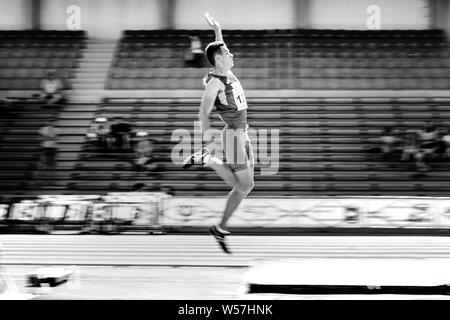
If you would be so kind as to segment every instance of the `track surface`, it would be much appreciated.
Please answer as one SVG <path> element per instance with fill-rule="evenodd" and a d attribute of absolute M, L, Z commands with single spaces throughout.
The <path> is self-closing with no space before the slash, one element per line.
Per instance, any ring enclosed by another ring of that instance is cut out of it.
<path fill-rule="evenodd" d="M 20 286 L 24 284 L 24 275 L 37 267 L 47 265 L 78 265 L 80 269 L 79 287 L 69 288 L 63 286 L 54 290 L 53 295 L 63 298 L 91 299 L 236 299 L 236 291 L 248 267 L 261 261 L 291 258 L 388 258 L 441 259 L 450 259 L 450 237 L 406 236 L 277 236 L 250 236 L 236 235 L 230 237 L 229 242 L 233 255 L 224 255 L 213 239 L 206 235 L 122 235 L 112 236 L 90 235 L 0 235 L 0 241 L 3 245 L 3 264 Z"/>

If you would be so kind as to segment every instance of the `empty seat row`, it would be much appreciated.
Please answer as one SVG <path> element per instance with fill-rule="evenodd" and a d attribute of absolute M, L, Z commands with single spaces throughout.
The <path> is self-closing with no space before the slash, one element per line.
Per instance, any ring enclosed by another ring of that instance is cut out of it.
<path fill-rule="evenodd" d="M 448 89 L 450 86 L 450 78 L 436 78 L 432 81 L 427 78 L 406 78 L 402 79 L 392 78 L 332 78 L 286 78 L 282 77 L 276 78 L 265 78 L 267 79 L 242 77 L 241 76 L 240 81 L 246 89 L 318 89 L 350 89 L 381 90 L 391 89 L 428 90 L 434 89 L 437 90 Z M 113 78 L 108 81 L 107 86 L 108 89 L 203 89 L 203 84 L 202 79 L 198 78 Z"/>
<path fill-rule="evenodd" d="M 158 58 L 167 58 L 182 59 L 186 56 L 186 52 L 190 49 L 186 46 L 186 48 L 178 49 L 171 49 L 163 51 L 162 50 L 158 51 L 152 51 L 143 49 L 137 50 L 131 50 L 121 51 L 117 54 L 119 58 L 143 58 L 147 59 Z"/>
<path fill-rule="evenodd" d="M 352 67 L 361 68 L 378 68 L 382 67 L 393 68 L 431 68 L 450 67 L 450 59 L 444 58 L 434 58 L 422 59 L 409 57 L 411 58 L 392 58 L 388 59 L 384 58 L 369 59 L 363 58 L 354 59 L 338 58 L 293 58 L 289 60 L 293 66 L 302 67 L 300 66 L 308 67 L 339 68 L 339 67 L 346 68 L 354 68 Z M 246 65 L 255 59 L 242 58 L 238 60 L 241 61 Z"/>
<path fill-rule="evenodd" d="M 399 68 L 358 68 L 294 68 L 288 69 L 283 73 L 293 77 L 316 77 L 320 78 L 329 77 L 339 77 L 372 78 L 411 78 L 415 77 L 422 78 L 441 78 L 450 77 L 450 68 L 407 68 L 403 69 Z M 252 75 L 255 73 L 260 75 L 261 71 L 253 71 L 256 69 L 244 69 L 241 73 Z"/>
<path fill-rule="evenodd" d="M 75 68 L 78 64 L 78 60 L 71 58 L 4 58 L 0 60 L 0 68 L 13 68 L 17 67 L 30 68 Z"/>
<path fill-rule="evenodd" d="M 247 46 L 243 47 L 238 47 L 236 43 L 230 42 L 229 47 L 235 57 L 244 58 L 287 58 L 291 59 L 300 58 L 316 58 L 339 59 L 409 59 L 413 58 L 428 59 L 449 59 L 448 51 L 444 50 L 398 50 L 394 51 L 384 50 L 347 50 L 322 48 L 295 48 L 284 45 L 267 48 L 263 45 L 252 47 Z M 181 59 L 185 57 L 188 46 L 183 47 L 167 49 L 165 53 L 162 51 L 154 51 L 142 49 L 126 50 L 121 50 L 116 53 L 116 57 L 120 59 L 125 59 L 129 58 L 136 59 L 147 59 L 166 58 Z"/>
<path fill-rule="evenodd" d="M 86 31 L 82 30 L 0 30 L 0 38 L 11 38 L 15 39 L 20 38 L 27 39 L 42 38 L 46 40 L 53 38 L 56 39 L 62 39 L 66 38 L 71 39 L 83 39 L 87 37 Z"/>
<path fill-rule="evenodd" d="M 129 58 L 120 58 L 113 61 L 112 67 L 133 68 L 140 68 L 144 67 L 151 68 L 161 67 L 166 68 L 177 68 L 184 67 L 185 63 L 184 59 L 178 58 L 179 59 L 173 58 L 168 59 L 164 58 L 144 59 L 143 58 L 139 59 Z"/>
<path fill-rule="evenodd" d="M 126 89 L 130 90 L 137 89 L 159 89 L 163 90 L 182 89 L 203 89 L 203 83 L 201 79 L 196 80 L 188 78 L 182 79 L 158 78 L 122 78 L 120 79 L 110 79 L 107 83 L 107 89 Z"/>
<path fill-rule="evenodd" d="M 208 68 L 147 68 L 112 68 L 111 73 L 112 78 L 135 78 L 133 77 L 142 78 L 171 78 L 180 77 L 201 78 L 206 75 L 209 70 Z"/>
<path fill-rule="evenodd" d="M 41 79 L 32 79 L 28 78 L 20 79 L 13 78 L 15 79 L 10 79 L 0 78 L 0 90 L 5 90 L 9 89 L 18 90 L 37 90 L 41 89 Z M 71 87 L 70 83 L 68 82 L 64 82 L 63 80 L 64 88 L 65 89 L 70 89 Z"/>
<path fill-rule="evenodd" d="M 47 70 L 46 68 L 0 68 L 0 78 L 42 78 L 46 76 Z M 59 78 L 69 78 L 73 76 L 73 71 L 69 69 L 60 68 L 56 69 L 56 73 Z"/>
<path fill-rule="evenodd" d="M 19 49 L 13 48 L 9 49 L 3 48 L 0 51 L 0 59 L 9 58 L 73 58 L 81 58 L 81 52 L 77 51 L 67 50 L 63 50 L 57 49 L 59 50 L 47 49 L 42 50 L 36 49 Z"/>
<path fill-rule="evenodd" d="M 443 30 L 438 29 L 422 30 L 349 30 L 327 29 L 271 29 L 249 30 L 238 30 L 228 29 L 223 31 L 224 36 L 233 36 L 237 37 L 254 36 L 262 37 L 267 36 L 290 36 L 314 38 L 336 38 L 338 37 L 343 39 L 347 38 L 354 39 L 360 38 L 367 39 L 389 39 L 393 38 L 422 39 L 444 39 L 445 36 Z M 124 39 L 133 38 L 151 38 L 185 36 L 195 34 L 200 36 L 204 36 L 210 34 L 209 29 L 199 29 L 187 30 L 180 29 L 176 30 L 126 30 L 121 33 Z"/>
<path fill-rule="evenodd" d="M 328 58 L 330 59 L 322 58 L 285 58 L 279 58 L 257 57 L 251 58 L 234 55 L 235 65 L 238 68 L 258 68 L 263 67 L 268 68 L 272 67 L 297 68 L 363 68 L 367 69 L 392 68 L 400 69 L 402 72 L 406 69 L 419 68 L 450 68 L 450 59 L 376 59 L 372 60 L 368 59 Z M 179 68 L 185 65 L 184 59 L 180 58 L 150 58 L 146 59 L 140 58 L 122 58 L 114 60 L 112 67 L 133 68 L 156 68 L 160 67 L 171 68 Z"/>
<path fill-rule="evenodd" d="M 294 49 L 284 46 L 267 50 L 263 47 L 253 50 L 246 48 L 237 49 L 230 43 L 230 49 L 235 56 L 246 58 L 298 58 L 348 58 L 360 59 L 364 58 L 369 59 L 377 59 L 381 58 L 386 59 L 406 59 L 412 57 L 417 57 L 422 59 L 445 58 L 449 57 L 448 51 L 439 50 L 422 50 L 384 51 L 376 51 L 374 50 L 366 51 L 330 49 L 309 49 L 305 48 L 301 49 Z"/>
<path fill-rule="evenodd" d="M 358 68 L 284 68 L 277 69 L 273 68 L 267 68 L 263 67 L 257 68 L 253 68 L 239 67 L 234 73 L 241 78 L 272 78 L 276 77 L 291 78 L 400 78 L 443 78 L 450 77 L 450 68 L 413 68 L 409 69 L 383 68 L 376 69 Z M 179 77 L 200 78 L 209 72 L 210 68 L 147 68 L 113 68 L 111 71 L 112 78 L 174 78 Z"/>

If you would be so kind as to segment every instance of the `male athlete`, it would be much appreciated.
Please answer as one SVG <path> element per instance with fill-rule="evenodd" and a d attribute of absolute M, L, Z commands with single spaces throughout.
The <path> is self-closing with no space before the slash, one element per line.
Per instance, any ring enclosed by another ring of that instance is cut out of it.
<path fill-rule="evenodd" d="M 206 132 L 210 128 L 209 115 L 215 106 L 220 117 L 226 124 L 221 133 L 222 143 L 226 162 L 210 154 L 210 150 L 206 147 L 184 160 L 182 168 L 187 168 L 196 163 L 204 164 L 212 168 L 232 189 L 228 196 L 226 205 L 220 223 L 211 227 L 209 231 L 217 240 L 224 252 L 230 253 L 225 241 L 225 236 L 231 233 L 225 229 L 228 220 L 244 198 L 248 195 L 253 188 L 254 166 L 254 157 L 248 134 L 247 115 L 247 104 L 242 86 L 238 80 L 231 71 L 234 65 L 233 56 L 223 41 L 220 24 L 206 12 L 205 17 L 209 25 L 215 31 L 216 41 L 209 44 L 205 50 L 207 60 L 213 66 L 212 70 L 204 77 L 205 89 L 201 102 L 199 116 L 202 132 Z"/>

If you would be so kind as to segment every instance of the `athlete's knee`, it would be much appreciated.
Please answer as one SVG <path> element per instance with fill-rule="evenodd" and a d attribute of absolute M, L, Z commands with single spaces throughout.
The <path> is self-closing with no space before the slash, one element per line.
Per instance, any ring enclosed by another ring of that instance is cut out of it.
<path fill-rule="evenodd" d="M 254 184 L 253 180 L 249 180 L 251 181 L 239 182 L 236 186 L 236 190 L 241 193 L 246 194 L 250 193 L 254 187 Z"/>

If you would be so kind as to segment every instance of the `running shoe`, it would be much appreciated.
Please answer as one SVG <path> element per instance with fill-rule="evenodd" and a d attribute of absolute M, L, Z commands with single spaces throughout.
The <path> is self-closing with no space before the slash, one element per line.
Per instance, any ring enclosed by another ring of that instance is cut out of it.
<path fill-rule="evenodd" d="M 212 226 L 209 230 L 209 233 L 214 236 L 214 237 L 218 242 L 221 248 L 225 253 L 230 254 L 232 254 L 231 253 L 228 248 L 225 240 L 225 236 L 231 233 L 227 232 L 225 233 L 220 231 L 219 231 L 217 227 L 216 226 Z"/>
<path fill-rule="evenodd" d="M 204 157 L 210 153 L 209 149 L 205 147 L 204 146 L 201 150 L 195 153 L 183 160 L 182 164 L 182 168 L 185 169 L 186 169 L 196 164 L 204 165 Z"/>

